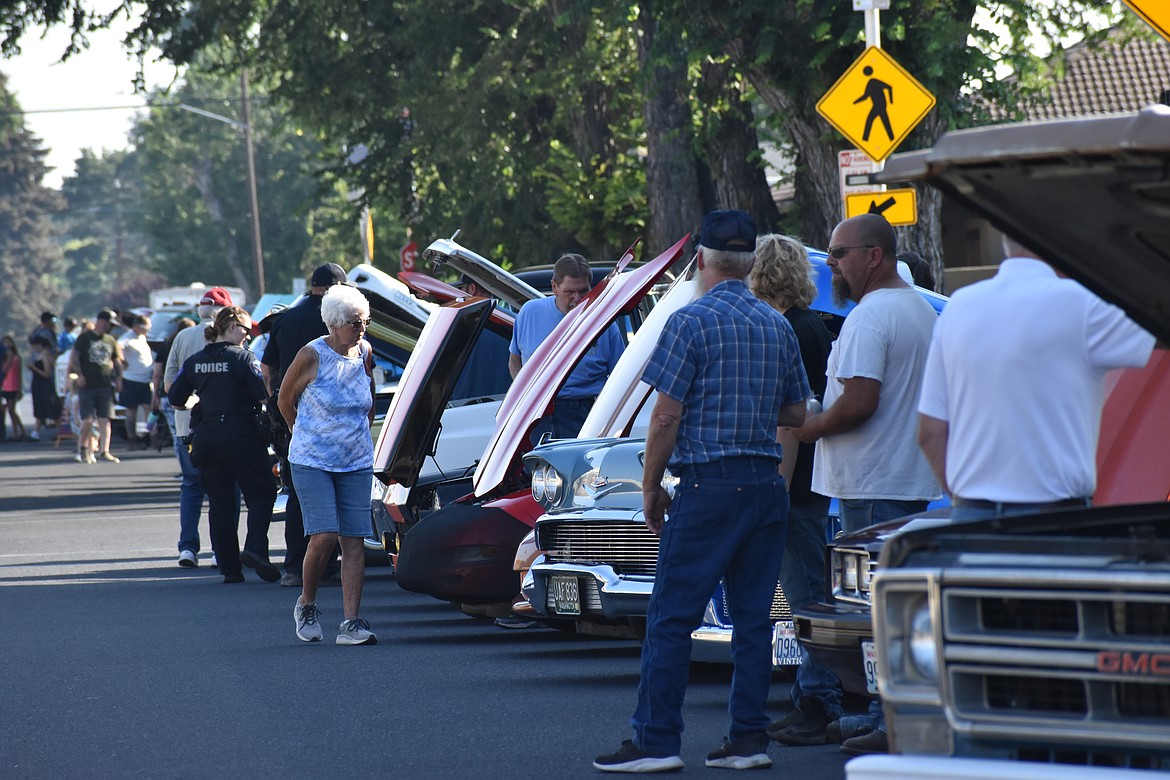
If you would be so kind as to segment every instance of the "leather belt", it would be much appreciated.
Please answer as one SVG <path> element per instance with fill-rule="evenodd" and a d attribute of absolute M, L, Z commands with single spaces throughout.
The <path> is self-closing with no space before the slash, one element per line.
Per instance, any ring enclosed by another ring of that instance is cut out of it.
<path fill-rule="evenodd" d="M 1048 509 L 1055 509 L 1091 506 L 1091 497 L 1079 497 L 1047 502 L 998 502 L 980 499 L 971 499 L 959 497 L 953 497 L 952 504 L 956 507 L 993 510 L 998 512 L 1008 510 L 1033 510 L 1042 511 Z"/>

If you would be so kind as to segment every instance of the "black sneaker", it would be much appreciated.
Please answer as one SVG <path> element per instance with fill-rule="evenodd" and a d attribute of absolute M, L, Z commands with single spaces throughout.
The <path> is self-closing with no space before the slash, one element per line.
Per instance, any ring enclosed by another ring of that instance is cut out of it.
<path fill-rule="evenodd" d="M 669 772 L 682 769 L 684 764 L 680 756 L 661 757 L 653 756 L 636 747 L 630 739 L 622 742 L 620 749 L 614 753 L 597 757 L 593 763 L 593 768 L 607 772 L 634 773 Z"/>
<path fill-rule="evenodd" d="M 767 754 L 768 737 L 764 735 L 760 735 L 759 739 L 734 742 L 725 737 L 720 747 L 708 754 L 706 761 L 706 767 L 738 769 L 769 768 L 774 764 Z"/>
<path fill-rule="evenodd" d="M 241 551 L 240 556 L 240 560 L 242 564 L 255 570 L 262 580 L 268 582 L 275 582 L 281 579 L 281 575 L 279 569 L 269 561 L 256 553 L 246 549 Z"/>
<path fill-rule="evenodd" d="M 818 699 L 811 697 L 803 697 L 799 703 L 798 716 L 780 728 L 778 723 L 768 728 L 768 736 L 781 743 L 794 746 L 806 746 L 826 744 L 830 741 L 826 729 L 831 720 L 822 702 Z"/>
<path fill-rule="evenodd" d="M 222 577 L 225 584 L 240 583 L 246 581 L 241 571 L 233 574 L 226 574 Z"/>

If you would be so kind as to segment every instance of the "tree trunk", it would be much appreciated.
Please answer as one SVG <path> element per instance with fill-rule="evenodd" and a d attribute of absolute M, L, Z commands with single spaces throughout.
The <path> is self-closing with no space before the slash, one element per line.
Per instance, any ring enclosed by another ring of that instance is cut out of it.
<path fill-rule="evenodd" d="M 224 257 L 233 279 L 234 285 L 246 290 L 251 296 L 255 291 L 249 275 L 240 265 L 238 248 L 232 234 L 231 226 L 225 223 L 224 208 L 215 191 L 212 173 L 212 160 L 205 156 L 198 163 L 195 170 L 194 183 L 199 191 L 212 222 L 219 226 L 225 236 L 224 247 Z"/>
<path fill-rule="evenodd" d="M 703 202 L 703 210 L 720 209 L 740 209 L 752 215 L 761 234 L 775 231 L 779 223 L 780 215 L 767 182 L 750 104 L 745 100 L 739 84 L 734 80 L 732 67 L 728 61 L 707 60 L 703 66 L 698 88 L 698 102 L 704 106 L 728 105 L 729 109 L 721 113 L 707 112 L 706 157 L 714 195 L 714 203 Z"/>
<path fill-rule="evenodd" d="M 687 66 L 681 36 L 667 29 L 653 15 L 645 5 L 639 20 L 638 52 L 640 68 L 647 85 L 643 109 L 648 148 L 647 161 L 648 217 L 642 257 L 655 257 L 687 233 L 697 229 L 701 215 L 697 169 L 692 142 L 690 109 L 687 97 Z"/>

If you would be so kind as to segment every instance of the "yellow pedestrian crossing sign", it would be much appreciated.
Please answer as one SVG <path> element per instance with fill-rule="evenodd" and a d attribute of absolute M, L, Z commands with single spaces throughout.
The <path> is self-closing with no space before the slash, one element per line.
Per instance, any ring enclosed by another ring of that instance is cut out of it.
<path fill-rule="evenodd" d="M 916 190 L 911 187 L 879 191 L 845 194 L 845 218 L 849 218 L 867 213 L 881 214 L 892 225 L 911 225 L 917 223 L 917 209 Z"/>
<path fill-rule="evenodd" d="M 884 51 L 877 47 L 869 47 L 817 103 L 817 111 L 852 143 L 875 161 L 882 161 L 899 145 L 935 105 L 935 97 Z"/>
<path fill-rule="evenodd" d="M 1165 0 L 1123 0 L 1128 6 L 1166 39 L 1170 41 L 1170 3 Z"/>

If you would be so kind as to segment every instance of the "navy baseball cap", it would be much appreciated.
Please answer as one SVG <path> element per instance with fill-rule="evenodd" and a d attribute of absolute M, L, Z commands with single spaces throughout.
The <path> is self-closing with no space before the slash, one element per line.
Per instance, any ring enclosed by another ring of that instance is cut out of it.
<path fill-rule="evenodd" d="M 755 250 L 757 231 L 754 221 L 747 213 L 736 210 L 721 210 L 708 213 L 703 217 L 701 231 L 698 244 L 709 249 L 746 252 Z"/>

